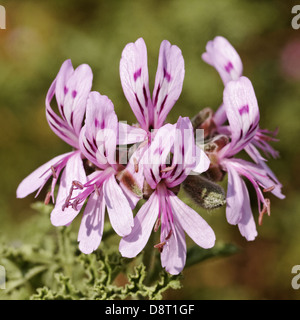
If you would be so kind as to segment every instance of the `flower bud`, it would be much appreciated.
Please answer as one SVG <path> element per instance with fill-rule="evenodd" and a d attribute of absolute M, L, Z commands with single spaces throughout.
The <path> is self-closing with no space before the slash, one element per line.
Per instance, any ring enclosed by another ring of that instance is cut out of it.
<path fill-rule="evenodd" d="M 226 204 L 226 199 L 225 192 L 221 186 L 199 175 L 191 175 L 186 178 L 182 185 L 184 189 L 189 196 L 193 199 L 195 203 L 204 208 L 209 210 L 217 208 L 222 206 Z"/>

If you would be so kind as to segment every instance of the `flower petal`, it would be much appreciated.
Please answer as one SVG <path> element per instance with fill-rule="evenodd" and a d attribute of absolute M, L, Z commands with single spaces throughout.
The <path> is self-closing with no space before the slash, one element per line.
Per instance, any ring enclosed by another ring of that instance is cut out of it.
<path fill-rule="evenodd" d="M 102 95 L 98 92 L 90 92 L 87 104 L 85 125 L 80 136 L 80 146 L 85 156 L 92 162 L 99 167 L 104 169 L 108 163 L 115 164 L 115 157 L 117 137 L 118 120 L 114 111 L 114 107 L 111 101 L 108 97 Z"/>
<path fill-rule="evenodd" d="M 169 200 L 172 207 L 172 210 L 175 223 L 181 226 L 184 230 L 195 243 L 204 248 L 210 248 L 214 246 L 215 242 L 215 235 L 213 230 L 201 216 L 195 211 L 188 206 L 170 191 L 169 192 Z"/>
<path fill-rule="evenodd" d="M 159 183 L 162 178 L 162 169 L 168 164 L 170 164 L 170 160 L 168 157 L 175 140 L 175 125 L 167 124 L 155 131 L 155 136 L 151 143 L 149 148 L 145 151 L 142 157 L 140 162 L 144 167 L 144 172 L 145 178 L 152 189 L 155 189 L 156 185 Z"/>
<path fill-rule="evenodd" d="M 226 201 L 226 215 L 228 223 L 235 225 L 240 221 L 241 217 L 242 209 L 244 204 L 244 200 L 245 195 L 243 191 L 243 181 L 235 169 L 228 164 L 226 167 L 228 174 L 228 181 Z"/>
<path fill-rule="evenodd" d="M 231 131 L 231 143 L 224 147 L 220 153 L 224 157 L 229 157 L 236 154 L 244 148 L 254 137 L 258 128 L 259 117 L 259 110 L 254 90 L 250 80 L 246 77 L 242 77 L 236 81 L 230 81 L 226 86 L 224 90 L 223 99 L 225 108 Z"/>
<path fill-rule="evenodd" d="M 169 41 L 165 40 L 161 43 L 160 49 L 154 89 L 152 98 L 154 109 L 154 128 L 160 128 L 163 124 L 169 112 L 181 94 L 185 72 L 184 61 L 181 51 L 176 45 L 171 45 Z"/>
<path fill-rule="evenodd" d="M 105 209 L 105 203 L 102 189 L 99 189 L 99 196 L 94 192 L 89 198 L 82 218 L 78 235 L 79 248 L 84 254 L 89 254 L 98 248 L 100 244 L 102 238 L 104 225 Z"/>
<path fill-rule="evenodd" d="M 176 223 L 173 224 L 173 229 L 171 237 L 167 240 L 165 244 L 161 253 L 161 259 L 162 267 L 164 267 L 169 274 L 175 275 L 179 274 L 183 270 L 186 260 L 186 244 L 184 231 L 181 226 Z M 162 236 L 165 239 L 167 235 L 166 234 Z"/>
<path fill-rule="evenodd" d="M 69 157 L 72 153 L 71 151 L 70 153 L 66 153 L 58 156 L 52 159 L 35 170 L 20 183 L 17 189 L 17 198 L 23 198 L 35 191 L 45 184 L 47 181 L 52 175 L 51 166 L 53 166 L 64 159 L 65 158 Z"/>
<path fill-rule="evenodd" d="M 140 209 L 134 219 L 134 225 L 130 234 L 122 238 L 120 242 L 119 249 L 120 253 L 125 257 L 132 258 L 139 254 L 145 246 L 149 238 L 153 228 L 155 222 L 158 216 L 159 212 L 159 200 L 155 191 L 150 197 L 144 204 Z"/>
<path fill-rule="evenodd" d="M 136 42 L 127 44 L 122 53 L 122 57 L 120 61 L 120 74 L 121 82 L 125 96 L 127 99 L 142 129 L 148 130 L 153 121 L 153 109 L 149 89 L 149 84 L 147 60 L 147 51 L 145 43 L 143 39 L 139 38 Z"/>
<path fill-rule="evenodd" d="M 68 70 L 66 75 L 64 64 L 61 69 L 57 76 L 56 88 L 55 93 L 57 97 L 57 102 L 61 111 L 65 118 L 68 123 L 69 127 L 73 129 L 76 134 L 79 135 L 82 124 L 83 118 L 85 112 L 88 95 L 91 89 L 93 76 L 91 68 L 87 64 L 83 64 L 77 67 L 72 73 L 70 72 L 71 64 L 70 60 L 67 60 L 66 62 Z"/>
<path fill-rule="evenodd" d="M 61 179 L 55 206 L 51 214 L 51 223 L 56 226 L 60 226 L 67 225 L 72 222 L 79 212 L 84 203 L 82 203 L 77 206 L 77 210 L 75 210 L 71 207 L 63 208 L 65 204 L 70 193 L 70 190 L 74 180 L 78 181 L 84 184 L 87 180 L 85 172 L 80 153 L 76 151 L 73 156 L 69 158 L 64 171 L 63 172 Z M 77 189 L 73 190 L 72 197 L 76 197 L 80 193 L 81 189 L 75 190 Z"/>
<path fill-rule="evenodd" d="M 46 105 L 46 118 L 50 127 L 54 133 L 64 141 L 75 148 L 78 148 L 78 137 L 70 128 L 66 120 L 58 116 L 52 109 L 50 104 L 55 93 L 56 83 L 56 78 L 51 85 L 49 89 L 47 94 L 45 103 Z"/>
<path fill-rule="evenodd" d="M 147 137 L 147 132 L 143 129 L 128 125 L 128 124 L 123 122 L 119 122 L 119 127 L 117 144 L 120 145 L 124 145 L 137 143 L 145 141 Z"/>
<path fill-rule="evenodd" d="M 242 74 L 243 70 L 243 66 L 240 57 L 234 48 L 228 41 L 228 40 L 220 36 L 216 36 L 213 40 L 208 42 L 206 46 L 206 52 L 202 55 L 202 59 L 208 64 L 213 66 L 217 70 L 221 77 L 224 84 L 232 80 L 237 80 Z"/>
<path fill-rule="evenodd" d="M 197 147 L 195 143 L 194 132 L 190 119 L 186 117 L 185 118 L 179 117 L 176 126 L 174 143 L 173 150 L 173 155 L 172 164 L 173 170 L 168 172 L 164 177 L 169 187 L 171 188 L 179 184 L 184 181 L 191 171 L 195 169 L 202 172 L 208 168 L 209 164 L 209 160 L 207 156 Z"/>
<path fill-rule="evenodd" d="M 130 233 L 133 226 L 133 214 L 130 206 L 125 196 L 120 187 L 117 183 L 114 175 L 112 175 L 104 182 L 103 187 L 104 196 L 110 221 L 113 228 L 119 236 L 124 236 Z"/>
<path fill-rule="evenodd" d="M 241 235 L 245 237 L 248 241 L 253 241 L 256 237 L 258 233 L 257 234 L 256 225 L 253 216 L 250 203 L 249 194 L 246 186 L 243 180 L 242 183 L 242 191 L 244 195 L 244 202 L 242 207 L 241 216 L 240 221 L 239 219 L 238 225 Z"/>

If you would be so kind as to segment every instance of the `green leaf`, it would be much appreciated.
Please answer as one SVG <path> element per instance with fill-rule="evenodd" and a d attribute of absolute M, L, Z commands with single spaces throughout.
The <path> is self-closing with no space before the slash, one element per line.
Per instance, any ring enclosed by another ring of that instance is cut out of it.
<path fill-rule="evenodd" d="M 218 257 L 222 257 L 234 254 L 238 252 L 239 248 L 232 244 L 227 243 L 223 243 L 219 242 L 221 243 L 216 243 L 214 247 L 210 249 L 204 249 L 198 246 L 194 246 L 189 248 L 187 251 L 187 258 L 185 268 L 189 267 L 196 264 L 208 259 Z"/>

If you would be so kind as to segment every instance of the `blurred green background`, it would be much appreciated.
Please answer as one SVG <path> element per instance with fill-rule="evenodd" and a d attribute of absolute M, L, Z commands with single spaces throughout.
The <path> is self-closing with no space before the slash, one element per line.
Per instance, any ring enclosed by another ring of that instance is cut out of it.
<path fill-rule="evenodd" d="M 69 147 L 52 132 L 46 121 L 44 103 L 47 91 L 64 60 L 71 57 L 74 67 L 85 62 L 90 65 L 94 74 L 93 89 L 110 97 L 114 104 L 120 120 L 134 121 L 134 116 L 123 94 L 119 77 L 119 62 L 122 50 L 127 43 L 143 37 L 147 45 L 151 90 L 153 86 L 160 43 L 164 38 L 181 48 L 185 60 L 186 74 L 181 96 L 169 115 L 168 120 L 175 123 L 179 115 L 192 117 L 203 107 L 217 108 L 222 98 L 223 85 L 216 71 L 201 60 L 207 41 L 218 35 L 226 37 L 238 51 L 244 64 L 244 74 L 252 80 L 257 96 L 261 113 L 261 127 L 273 130 L 279 127 L 279 142 L 273 145 L 280 153 L 280 159 L 268 162 L 284 186 L 285 201 L 271 196 L 271 217 L 265 217 L 263 225 L 258 227 L 259 237 L 253 242 L 246 242 L 240 235 L 237 228 L 227 224 L 223 208 L 211 213 L 198 210 L 214 229 L 218 240 L 234 243 L 241 249 L 239 253 L 225 258 L 216 258 L 183 270 L 182 290 L 170 291 L 165 295 L 165 299 L 299 299 L 300 290 L 294 290 L 291 285 L 293 266 L 300 264 L 300 199 L 299 195 L 300 177 L 299 171 L 300 161 L 299 145 L 300 137 L 300 30 L 294 30 L 291 25 L 292 16 L 291 9 L 297 2 L 293 1 L 245 0 L 167 0 L 139 1 L 135 0 L 39 1 L 8 0 L 0 3 L 6 8 L 7 30 L 0 30 L 0 165 L 1 169 L 0 198 L 0 230 L 2 239 L 16 239 L 29 217 L 38 213 L 29 208 L 35 197 L 31 195 L 24 199 L 16 199 L 15 192 L 20 181 L 37 167 L 57 155 L 69 151 Z M 256 221 L 258 216 L 256 198 L 252 192 L 253 210 Z"/>

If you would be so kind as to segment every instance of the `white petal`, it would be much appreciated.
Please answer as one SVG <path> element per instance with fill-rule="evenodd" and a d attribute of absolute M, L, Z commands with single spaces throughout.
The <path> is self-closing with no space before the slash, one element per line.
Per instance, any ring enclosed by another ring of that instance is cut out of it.
<path fill-rule="evenodd" d="M 155 191 L 146 202 L 140 209 L 134 219 L 134 225 L 132 230 L 130 234 L 122 238 L 120 242 L 119 248 L 120 252 L 124 257 L 133 258 L 141 252 L 145 246 L 149 238 L 153 228 L 155 222 L 158 216 L 159 212 L 159 204 L 158 197 Z"/>
<path fill-rule="evenodd" d="M 114 175 L 112 175 L 104 182 L 103 186 L 104 196 L 110 221 L 113 228 L 119 236 L 124 236 L 130 233 L 133 226 L 133 214 L 130 206 L 121 188 L 117 183 Z"/>

